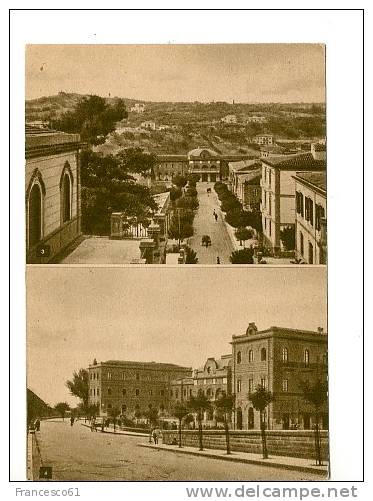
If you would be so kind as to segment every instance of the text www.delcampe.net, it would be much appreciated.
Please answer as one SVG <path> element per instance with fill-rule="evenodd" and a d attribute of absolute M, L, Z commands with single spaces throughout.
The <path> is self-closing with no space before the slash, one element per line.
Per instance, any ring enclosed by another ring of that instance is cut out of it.
<path fill-rule="evenodd" d="M 350 497 L 354 498 L 358 497 L 356 486 L 338 488 L 332 487 L 321 488 L 317 487 L 266 487 L 259 485 L 247 487 L 243 485 L 234 488 L 226 487 L 186 487 L 186 491 L 187 497 L 192 498 L 257 498 L 261 497 L 300 500 L 311 498 L 346 498 Z"/>

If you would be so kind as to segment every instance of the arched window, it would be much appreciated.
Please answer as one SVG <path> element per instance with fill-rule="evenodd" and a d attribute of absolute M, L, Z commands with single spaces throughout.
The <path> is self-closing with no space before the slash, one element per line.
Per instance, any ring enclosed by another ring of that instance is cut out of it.
<path fill-rule="evenodd" d="M 266 361 L 267 357 L 266 350 L 266 348 L 262 348 L 261 351 L 261 361 Z"/>
<path fill-rule="evenodd" d="M 60 190 L 61 212 L 61 223 L 63 224 L 71 220 L 72 216 L 72 196 L 73 188 L 72 190 L 73 182 L 73 176 L 70 167 L 70 165 L 66 162 L 63 170 L 60 182 Z"/>
<path fill-rule="evenodd" d="M 237 393 L 240 393 L 241 391 L 241 381 L 239 378 L 237 381 Z"/>
<path fill-rule="evenodd" d="M 250 349 L 248 355 L 249 353 L 249 362 L 253 362 L 254 359 L 253 354 L 253 350 Z"/>
<path fill-rule="evenodd" d="M 284 362 L 288 362 L 288 348 L 284 347 L 283 346 L 282 353 L 282 361 Z"/>
<path fill-rule="evenodd" d="M 63 179 L 62 190 L 62 218 L 63 224 L 71 219 L 71 187 L 70 178 L 69 176 L 66 172 Z"/>
<path fill-rule="evenodd" d="M 237 354 L 237 364 L 240 364 L 242 359 L 241 351 L 238 351 Z"/>
<path fill-rule="evenodd" d="M 35 183 L 32 188 L 30 192 L 29 199 L 28 211 L 29 229 L 29 247 L 31 247 L 40 241 L 42 237 L 42 195 L 41 190 L 39 184 Z"/>
<path fill-rule="evenodd" d="M 310 350 L 306 349 L 304 351 L 304 362 L 307 366 L 309 363 L 309 351 Z"/>

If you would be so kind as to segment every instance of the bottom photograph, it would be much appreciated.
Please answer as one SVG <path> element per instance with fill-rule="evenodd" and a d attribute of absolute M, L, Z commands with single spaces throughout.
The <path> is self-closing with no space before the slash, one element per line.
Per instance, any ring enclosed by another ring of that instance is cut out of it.
<path fill-rule="evenodd" d="M 327 276 L 325 267 L 236 268 L 156 267 L 27 267 L 27 471 L 24 478 L 36 481 L 250 481 L 316 481 L 329 479 L 328 393 Z"/>

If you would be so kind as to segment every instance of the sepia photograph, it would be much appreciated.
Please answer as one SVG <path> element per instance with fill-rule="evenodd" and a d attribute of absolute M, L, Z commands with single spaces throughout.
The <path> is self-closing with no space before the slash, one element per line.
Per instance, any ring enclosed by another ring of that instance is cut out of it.
<path fill-rule="evenodd" d="M 83 481 L 166 481 L 269 480 L 317 481 L 329 478 L 328 346 L 325 267 L 210 267 L 165 267 L 161 274 L 157 267 L 55 267 L 27 267 L 27 476 L 28 480 Z"/>
<path fill-rule="evenodd" d="M 267 44 L 65 45 L 27 45 L 25 51 L 26 260 L 28 264 L 110 265 L 135 264 L 204 265 L 237 264 L 278 265 L 327 264 L 326 107 L 325 63 L 326 49 L 324 44 Z"/>

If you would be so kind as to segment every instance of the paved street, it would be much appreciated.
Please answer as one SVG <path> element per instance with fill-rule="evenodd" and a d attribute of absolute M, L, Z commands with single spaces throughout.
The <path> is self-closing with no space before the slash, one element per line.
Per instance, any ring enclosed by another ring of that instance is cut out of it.
<path fill-rule="evenodd" d="M 42 422 L 41 431 L 38 435 L 44 466 L 53 466 L 53 480 L 60 480 L 159 480 L 163 481 L 174 480 L 311 480 L 318 479 L 315 475 L 267 467 L 236 463 L 229 463 L 225 461 L 185 455 L 169 452 L 138 447 L 137 443 L 146 442 L 148 438 L 142 437 L 96 433 L 92 432 L 78 421 L 72 428 L 67 418 L 64 422 L 56 419 Z"/>
<path fill-rule="evenodd" d="M 218 200 L 213 188 L 213 183 L 197 183 L 197 187 L 199 203 L 199 208 L 196 214 L 193 225 L 194 227 L 194 235 L 189 240 L 189 244 L 197 253 L 199 264 L 216 264 L 217 260 L 217 256 L 219 256 L 221 264 L 230 264 L 229 257 L 234 249 L 229 235 L 223 220 L 223 216 L 220 210 Z M 201 240 L 203 235 L 209 235 L 213 244 L 207 248 L 201 245 Z M 214 209 L 219 217 L 216 223 L 213 214 Z M 211 188 L 211 194 L 207 196 L 207 187 Z"/>

